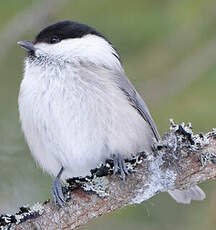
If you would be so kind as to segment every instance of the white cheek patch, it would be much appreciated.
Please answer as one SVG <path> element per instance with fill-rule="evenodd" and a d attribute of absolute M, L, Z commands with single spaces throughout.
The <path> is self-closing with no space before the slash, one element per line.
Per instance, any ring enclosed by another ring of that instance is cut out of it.
<path fill-rule="evenodd" d="M 67 57 L 69 53 L 70 55 L 72 50 L 73 51 L 75 47 L 74 48 L 73 41 L 71 41 L 76 39 L 66 39 L 68 40 L 63 40 L 55 44 L 39 43 L 35 45 L 36 51 L 35 50 L 35 55 L 39 57 L 40 56 L 48 56 L 54 58 L 55 56 L 58 57 Z M 70 40 L 69 42 L 67 41 Z"/>
<path fill-rule="evenodd" d="M 34 51 L 36 52 L 34 53 L 36 57 L 39 57 L 44 55 L 44 52 L 42 50 L 38 49 Z"/>
<path fill-rule="evenodd" d="M 51 50 L 52 50 L 51 44 L 41 43 L 39 43 L 35 45 L 36 50 L 35 52 L 35 56 L 39 57 L 40 56 L 45 56 L 45 55 L 49 56 L 51 54 Z"/>
<path fill-rule="evenodd" d="M 89 34 L 81 38 L 72 38 L 63 40 L 55 44 L 39 43 L 35 45 L 36 50 L 35 54 L 37 57 L 42 56 L 46 57 L 54 61 L 55 59 L 58 60 L 71 62 L 75 61 L 80 60 L 84 62 L 88 62 L 93 63 L 97 65 L 104 66 L 115 69 L 117 68 L 121 68 L 121 64 L 119 60 L 119 57 L 117 53 L 109 43 L 104 39 L 98 36 Z"/>

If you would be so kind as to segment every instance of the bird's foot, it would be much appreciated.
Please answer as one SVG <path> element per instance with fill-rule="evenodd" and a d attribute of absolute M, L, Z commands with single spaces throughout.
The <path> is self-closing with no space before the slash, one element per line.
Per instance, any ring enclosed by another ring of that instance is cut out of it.
<path fill-rule="evenodd" d="M 129 172 L 127 168 L 124 160 L 121 156 L 120 154 L 114 154 L 113 157 L 114 166 L 113 173 L 114 175 L 120 170 L 121 177 L 124 182 L 127 174 L 128 176 L 129 174 Z"/>
<path fill-rule="evenodd" d="M 64 197 L 62 185 L 60 181 L 60 177 L 62 173 L 63 169 L 64 168 L 62 168 L 57 176 L 53 182 L 51 192 L 53 199 L 53 200 L 55 204 L 61 206 L 59 207 L 63 207 L 66 201 L 65 202 L 65 197 Z"/>

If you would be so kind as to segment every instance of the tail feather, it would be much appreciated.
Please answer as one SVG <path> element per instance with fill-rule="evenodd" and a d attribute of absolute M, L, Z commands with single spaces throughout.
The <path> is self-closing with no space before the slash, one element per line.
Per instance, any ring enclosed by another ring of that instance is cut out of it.
<path fill-rule="evenodd" d="M 190 188 L 191 189 L 185 190 L 176 190 L 178 189 L 168 191 L 168 192 L 172 197 L 174 199 L 179 203 L 190 204 L 191 202 L 191 200 L 201 200 L 205 199 L 206 196 L 202 189 L 196 185 L 195 186 Z"/>

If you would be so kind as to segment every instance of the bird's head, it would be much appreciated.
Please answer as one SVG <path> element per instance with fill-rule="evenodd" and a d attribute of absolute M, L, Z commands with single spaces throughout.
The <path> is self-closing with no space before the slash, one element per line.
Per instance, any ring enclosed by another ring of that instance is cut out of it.
<path fill-rule="evenodd" d="M 44 58 L 53 62 L 63 61 L 70 62 L 77 61 L 91 63 L 105 66 L 112 67 L 112 65 L 120 65 L 120 59 L 118 54 L 111 44 L 102 34 L 98 32 L 93 28 L 87 25 L 72 21 L 62 21 L 47 27 L 40 31 L 33 41 L 21 41 L 17 43 L 28 51 L 28 57 L 35 59 L 42 59 Z"/>

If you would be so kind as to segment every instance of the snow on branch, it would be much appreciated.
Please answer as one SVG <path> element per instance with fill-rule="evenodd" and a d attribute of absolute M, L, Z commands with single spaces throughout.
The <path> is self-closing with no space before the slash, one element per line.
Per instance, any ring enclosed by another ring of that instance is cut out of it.
<path fill-rule="evenodd" d="M 30 207 L 25 206 L 20 208 L 19 212 L 15 215 L 0 215 L 0 229 L 14 229 L 18 230 L 39 229 L 74 229 L 85 224 L 91 220 L 105 214 L 126 206 L 134 204 L 138 204 L 152 197 L 161 192 L 177 189 L 186 189 L 197 184 L 216 177 L 216 130 L 205 134 L 193 134 L 191 124 L 185 125 L 184 123 L 177 125 L 171 120 L 170 132 L 164 135 L 162 139 L 159 143 L 155 142 L 153 148 L 153 154 L 144 153 L 140 153 L 139 157 L 136 157 L 127 161 L 127 166 L 132 173 L 127 178 L 125 182 L 121 180 L 119 175 L 112 175 L 113 167 L 113 161 L 108 159 L 106 163 L 91 171 L 92 176 L 84 178 L 75 178 L 68 180 L 68 184 L 65 188 L 65 193 L 68 197 L 68 202 L 64 208 L 60 208 L 56 206 L 50 201 Z"/>

